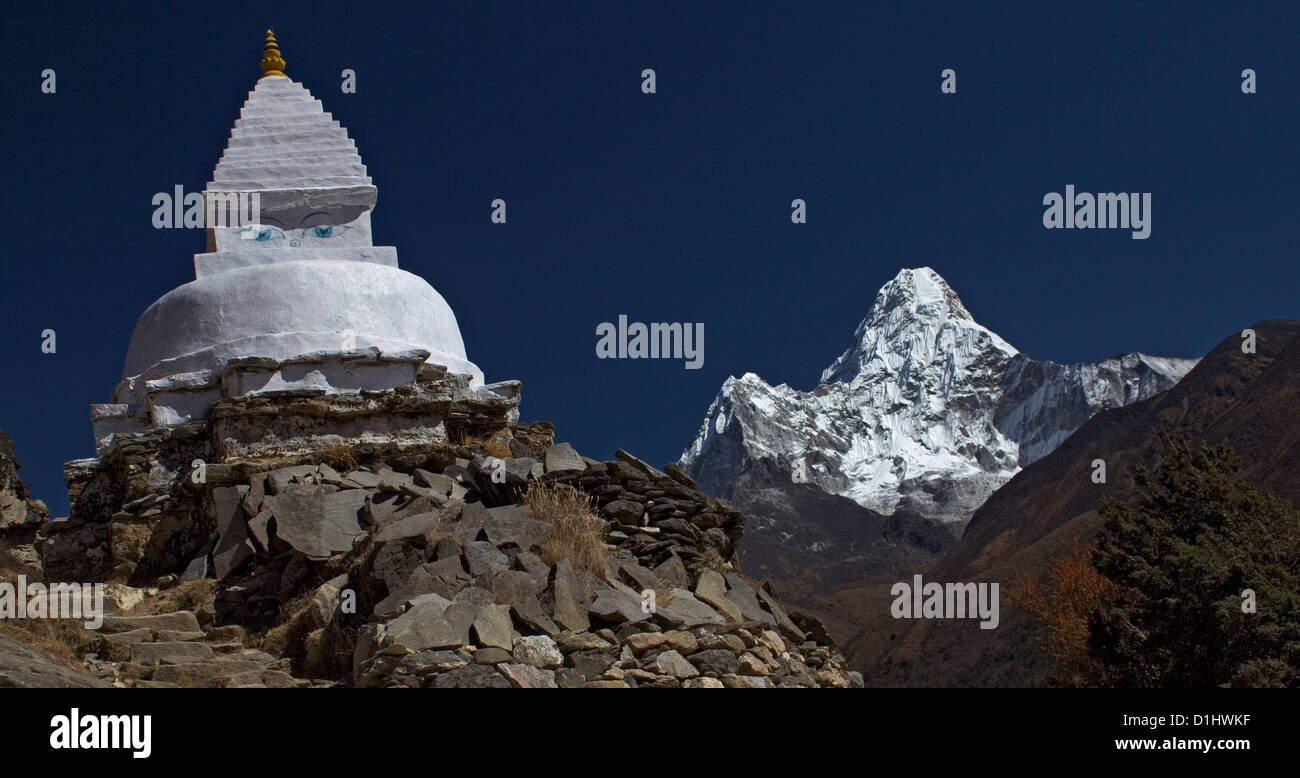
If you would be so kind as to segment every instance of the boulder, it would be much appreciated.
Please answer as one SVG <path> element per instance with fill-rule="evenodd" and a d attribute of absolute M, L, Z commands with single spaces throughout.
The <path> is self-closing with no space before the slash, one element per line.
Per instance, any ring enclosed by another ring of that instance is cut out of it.
<path fill-rule="evenodd" d="M 473 606 L 452 604 L 441 598 L 431 595 L 388 623 L 383 642 L 384 650 L 389 653 L 416 652 L 430 649 L 449 648 L 458 648 L 469 643 L 469 629 L 477 611 Z"/>
<path fill-rule="evenodd" d="M 518 637 L 514 641 L 512 651 L 514 658 L 519 662 L 546 669 L 552 669 L 560 667 L 564 661 L 564 657 L 554 640 L 546 635 Z"/>
<path fill-rule="evenodd" d="M 217 487 L 212 490 L 212 501 L 218 539 L 212 554 L 213 572 L 217 579 L 223 579 L 245 561 L 254 555 L 255 549 L 249 538 L 243 504 L 243 493 L 249 490 L 245 485 L 242 490 L 238 487 Z"/>
<path fill-rule="evenodd" d="M 325 495 L 292 487 L 268 500 L 276 522 L 276 536 L 309 559 L 324 560 L 335 554 L 350 551 L 354 541 L 362 532 L 358 516 L 367 496 L 364 491 L 350 490 Z"/>

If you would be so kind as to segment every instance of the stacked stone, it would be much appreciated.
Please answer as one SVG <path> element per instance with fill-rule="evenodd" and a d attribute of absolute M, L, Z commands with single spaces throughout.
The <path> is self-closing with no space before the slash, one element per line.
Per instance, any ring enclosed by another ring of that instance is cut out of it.
<path fill-rule="evenodd" d="M 317 461 L 332 449 L 346 450 L 347 455 L 402 462 L 416 467 L 454 438 L 500 435 L 517 416 L 520 386 L 515 380 L 473 388 L 467 376 L 422 363 L 423 357 L 396 359 L 368 350 L 350 359 L 364 366 L 397 364 L 411 369 L 411 381 L 386 389 L 344 393 L 301 384 L 264 393 L 225 392 L 206 419 L 113 435 L 99 457 L 68 462 L 64 468 L 72 508 L 70 517 L 47 522 L 32 542 L 51 577 L 69 581 L 107 581 L 144 585 L 163 575 L 182 572 L 188 562 L 202 554 L 217 528 L 208 492 L 213 487 L 248 482 L 250 475 L 288 462 Z M 264 359 L 241 359 L 226 365 L 223 386 L 256 371 L 274 374 L 287 364 Z M 293 367 L 315 364 L 296 360 Z"/>
<path fill-rule="evenodd" d="M 22 481 L 17 472 L 21 464 L 14 454 L 13 442 L 4 431 L 0 429 L 0 550 L 14 558 L 19 563 L 31 569 L 38 569 L 40 564 L 39 556 L 35 549 L 35 541 L 38 533 L 48 521 L 48 511 L 43 502 L 32 498 L 28 486 Z"/>
<path fill-rule="evenodd" d="M 17 471 L 21 465 L 14 453 L 12 441 L 4 431 L 0 429 L 0 531 L 20 527 L 35 527 L 43 523 L 48 517 L 48 512 L 43 503 L 32 499 L 28 487 L 19 477 Z"/>
<path fill-rule="evenodd" d="M 586 468 L 559 471 L 552 478 L 590 493 L 612 525 L 608 536 L 611 543 L 650 564 L 660 564 L 671 558 L 681 558 L 692 570 L 703 561 L 735 563 L 735 549 L 744 532 L 745 517 L 723 501 L 708 497 L 676 464 L 668 464 L 664 473 L 622 450 L 615 452 L 618 460 L 604 463 L 581 459 Z"/>

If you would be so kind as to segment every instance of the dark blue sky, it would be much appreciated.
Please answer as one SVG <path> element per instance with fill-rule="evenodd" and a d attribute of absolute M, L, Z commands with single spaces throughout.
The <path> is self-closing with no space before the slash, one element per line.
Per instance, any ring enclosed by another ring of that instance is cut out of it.
<path fill-rule="evenodd" d="M 1300 94 L 1296 5 L 1090 3 L 1050 9 L 1047 4 L 655 3 L 584 9 L 561 3 L 317 3 L 176 3 L 157 9 L 20 4 L 6 9 L 0 36 L 6 230 L 0 322 L 6 341 L 0 425 L 15 439 L 24 477 L 58 516 L 67 512 L 61 463 L 93 454 L 88 405 L 109 401 L 135 320 L 154 299 L 193 278 L 192 255 L 205 249 L 200 231 L 152 229 L 153 193 L 204 188 L 258 69 L 263 30 L 274 25 L 292 78 L 305 84 L 349 130 L 381 194 L 373 217 L 376 243 L 398 247 L 400 266 L 429 280 L 455 308 L 470 357 L 493 379 L 522 379 L 524 419 L 547 419 L 584 454 L 603 459 L 622 446 L 657 464 L 677 458 L 725 377 L 746 372 L 806 389 L 844 348 L 880 286 L 904 266 L 930 265 L 948 279 L 977 319 L 1033 358 L 1092 361 L 1125 350 L 1198 357 L 1224 336 L 1259 319 L 1299 316 L 1295 205 Z M 1043 195 L 1071 184 L 1081 191 L 1152 192 L 1153 236 L 1140 242 L 1123 231 L 1043 229 Z M 633 320 L 705 323 L 705 366 L 688 372 L 678 360 L 597 360 L 594 327 L 621 314 Z M 951 66 L 958 73 L 958 94 L 941 96 L 939 72 Z M 509 224 L 491 225 L 489 203 L 507 200 Z M 339 71 L 357 71 L 358 94 L 341 95 Z M 1242 95 L 1240 71 L 1255 68 L 1260 92 Z M 790 200 L 808 202 L 808 224 L 790 223 Z M 57 94 L 40 93 L 40 70 L 57 70 Z M 40 332 L 56 329 L 58 353 L 41 354 Z M 657 71 L 658 94 L 642 95 L 640 72 Z"/>

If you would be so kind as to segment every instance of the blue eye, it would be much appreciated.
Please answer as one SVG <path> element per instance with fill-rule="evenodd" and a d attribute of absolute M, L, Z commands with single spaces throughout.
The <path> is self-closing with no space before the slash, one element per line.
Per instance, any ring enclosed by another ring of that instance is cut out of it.
<path fill-rule="evenodd" d="M 245 239 L 251 239 L 260 242 L 266 242 L 277 238 L 281 238 L 285 237 L 284 233 L 279 229 L 272 227 L 267 227 L 259 229 L 250 229 L 244 232 L 242 236 Z"/>
<path fill-rule="evenodd" d="M 328 239 L 341 236 L 345 232 L 353 228 L 348 225 L 321 225 L 312 227 L 304 228 L 300 236 L 304 238 L 311 237 L 318 239 Z"/>

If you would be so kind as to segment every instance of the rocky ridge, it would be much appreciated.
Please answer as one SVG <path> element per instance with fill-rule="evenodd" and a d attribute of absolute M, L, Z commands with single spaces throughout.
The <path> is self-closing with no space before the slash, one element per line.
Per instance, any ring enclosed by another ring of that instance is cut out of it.
<path fill-rule="evenodd" d="M 609 463 L 581 457 L 569 444 L 554 442 L 551 424 L 513 424 L 518 392 L 461 396 L 442 409 L 447 440 L 413 445 L 409 437 L 347 441 L 274 456 L 222 449 L 208 421 L 118 437 L 101 458 L 68 463 L 73 516 L 49 522 L 29 545 L 46 580 L 108 581 L 122 613 L 106 619 L 85 661 L 89 676 L 113 686 L 700 687 L 862 686 L 816 620 L 785 608 L 770 590 L 740 575 L 735 552 L 746 518 L 723 501 L 708 497 L 675 464 L 659 470 L 623 451 Z M 528 500 L 529 488 L 573 490 L 587 501 L 598 530 L 596 564 L 581 565 L 556 551 L 554 517 L 536 515 Z M 238 427 L 268 414 L 282 421 L 309 402 L 330 419 L 362 398 L 333 395 L 313 398 L 287 396 L 213 409 L 212 419 Z"/>

